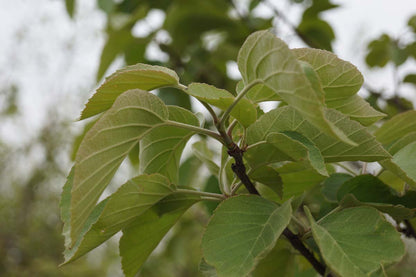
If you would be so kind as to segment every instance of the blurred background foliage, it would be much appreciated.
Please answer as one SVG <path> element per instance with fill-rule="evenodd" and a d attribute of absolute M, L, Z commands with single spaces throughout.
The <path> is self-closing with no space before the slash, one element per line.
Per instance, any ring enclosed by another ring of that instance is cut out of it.
<path fill-rule="evenodd" d="M 122 0 L 97 0 L 96 5 L 106 17 L 106 39 L 96 73 L 96 82 L 100 83 L 115 61 L 122 59 L 125 65 L 144 63 L 166 66 L 176 71 L 185 85 L 191 82 L 205 82 L 234 93 L 238 77 L 235 72 L 238 50 L 249 34 L 259 29 L 271 29 L 278 35 L 291 35 L 305 46 L 330 50 L 337 37 L 331 25 L 321 15 L 339 7 L 330 0 L 286 0 L 287 7 L 300 6 L 303 12 L 299 22 L 290 22 L 285 10 L 278 10 L 272 0 L 233 1 L 229 0 Z M 0 276 L 121 276 L 116 240 L 110 241 L 89 255 L 70 265 L 60 268 L 56 266 L 62 262 L 63 238 L 60 233 L 62 226 L 59 217 L 59 194 L 69 167 L 69 153 L 74 152 L 82 136 L 92 123 L 86 125 L 84 132 L 75 133 L 70 127 L 70 120 L 59 112 L 56 104 L 49 110 L 49 121 L 44 122 L 40 131 L 23 146 L 17 147 L 0 137 L 0 261 Z M 408 28 L 401 34 L 384 34 L 370 42 L 365 60 L 369 68 L 384 67 L 391 63 L 394 67 L 394 91 L 379 91 L 366 82 L 363 91 L 371 105 L 391 116 L 413 108 L 412 99 L 401 96 L 400 90 L 404 84 L 409 83 L 416 86 L 416 71 L 403 73 L 399 70 L 406 62 L 416 58 L 416 15 L 408 20 Z M 203 228 L 215 206 L 203 205 L 192 208 L 167 236 L 142 269 L 140 276 L 199 276 L 198 268 L 201 257 L 199 244 Z M 21 114 L 16 100 L 19 94 L 19 87 L 13 84 L 3 83 L 0 89 L 0 121 L 14 125 Z M 217 188 L 217 180 L 208 174 L 200 174 L 201 162 L 194 158 L 187 158 L 180 168 L 182 185 L 199 183 L 213 191 Z M 165 103 L 195 109 L 188 96 L 171 88 L 157 91 Z M 77 0 L 64 0 L 62 7 L 66 8 L 68 16 L 76 20 Z M 411 265 L 414 261 L 408 257 L 399 265 L 408 270 L 408 276 L 416 276 L 416 270 Z M 296 276 L 315 276 L 306 262 L 303 268 L 294 269 Z M 323 201 L 319 189 L 304 199 L 312 204 Z M 137 153 L 131 155 L 130 164 L 138 165 Z M 259 15 L 259 6 L 268 10 L 267 16 Z M 134 174 L 134 167 L 127 165 L 126 174 Z M 317 206 L 316 213 L 329 207 Z M 394 269 L 389 269 L 394 277 Z"/>

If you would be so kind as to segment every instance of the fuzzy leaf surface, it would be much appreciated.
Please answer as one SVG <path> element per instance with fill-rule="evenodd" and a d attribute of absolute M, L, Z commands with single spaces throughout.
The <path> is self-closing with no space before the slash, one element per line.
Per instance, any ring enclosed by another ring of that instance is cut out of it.
<path fill-rule="evenodd" d="M 165 67 L 142 64 L 135 64 L 137 65 L 128 66 L 117 71 L 105 79 L 104 83 L 98 88 L 96 92 L 89 100 L 81 115 L 81 120 L 95 115 L 107 110 L 111 107 L 118 96 L 124 92 L 132 89 L 151 90 L 167 86 L 176 86 L 179 82 L 179 78 L 175 72 Z"/>
<path fill-rule="evenodd" d="M 208 225 L 202 240 L 202 248 L 205 260 L 216 268 L 218 276 L 237 277 L 247 276 L 254 268 L 260 259 L 272 249 L 278 238 L 290 221 L 292 211 L 290 201 L 286 202 L 280 207 L 275 203 L 257 196 L 242 195 L 230 198 L 221 203 L 216 210 Z"/>
<path fill-rule="evenodd" d="M 404 245 L 401 240 L 400 235 L 391 224 L 386 221 L 382 214 L 375 209 L 370 207 L 359 207 L 355 208 L 349 208 L 325 217 L 319 224 L 314 221 L 309 211 L 307 211 L 312 230 L 313 236 L 327 265 L 339 276 L 358 277 L 363 277 L 368 276 L 379 269 L 384 265 L 399 261 L 405 253 Z"/>
<path fill-rule="evenodd" d="M 124 93 L 118 97 L 111 109 L 107 111 L 87 133 L 82 141 L 76 156 L 74 171 L 74 178 L 72 191 L 71 208 L 71 236 L 73 244 L 80 233 L 81 229 L 100 196 L 114 175 L 121 163 L 132 149 L 147 132 L 156 127 L 166 123 L 168 116 L 168 110 L 161 100 L 152 94 L 141 90 L 131 90 Z"/>
<path fill-rule="evenodd" d="M 263 157 L 263 161 L 267 159 L 270 149 L 267 145 L 267 136 L 272 133 L 288 131 L 298 132 L 311 141 L 320 151 L 326 162 L 349 161 L 359 160 L 364 161 L 375 161 L 390 158 L 389 154 L 363 126 L 337 111 L 329 109 L 326 113 L 327 118 L 354 141 L 358 142 L 358 146 L 352 146 L 334 138 L 322 132 L 303 118 L 301 114 L 289 106 L 279 108 L 275 109 L 263 115 L 253 124 L 247 130 L 247 145 L 256 144 L 246 152 L 248 160 L 252 157 L 256 161 Z M 279 158 L 275 155 L 273 155 L 273 163 Z M 281 160 L 285 159 L 282 156 Z"/>
<path fill-rule="evenodd" d="M 178 184 L 178 174 L 180 159 L 183 150 L 187 142 L 194 133 L 193 131 L 178 128 L 174 126 L 162 125 L 153 129 L 141 139 L 140 144 L 139 165 L 140 173 L 144 174 L 159 173 L 167 177 L 173 184 Z M 169 120 L 199 127 L 199 123 L 197 117 L 189 111 L 176 106 L 168 106 Z"/>
<path fill-rule="evenodd" d="M 141 175 L 130 180 L 119 188 L 118 190 L 107 199 L 100 212 L 95 212 L 94 217 L 90 217 L 87 223 L 84 225 L 82 234 L 77 239 L 73 247 L 69 247 L 64 251 L 65 259 L 65 263 L 72 261 L 87 253 L 107 240 L 138 217 L 148 209 L 175 190 L 174 186 L 170 184 L 169 180 L 165 177 L 159 174 Z"/>
<path fill-rule="evenodd" d="M 316 94 L 299 63 L 286 44 L 271 33 L 267 31 L 259 31 L 250 35 L 245 42 L 240 50 L 238 57 L 238 66 L 243 78 L 244 85 L 248 86 L 255 83 L 263 84 L 280 96 L 286 102 L 293 107 L 315 126 L 324 132 L 345 142 L 351 144 L 355 144 L 347 136 L 325 117 L 325 104 L 320 96 Z"/>

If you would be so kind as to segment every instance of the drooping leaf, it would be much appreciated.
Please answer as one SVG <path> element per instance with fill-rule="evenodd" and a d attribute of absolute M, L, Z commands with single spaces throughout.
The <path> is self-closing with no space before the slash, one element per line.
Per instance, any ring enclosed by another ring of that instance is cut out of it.
<path fill-rule="evenodd" d="M 311 224 L 312 232 L 314 238 L 326 263 L 333 272 L 341 276 L 356 277 L 363 277 L 368 276 L 382 267 L 390 263 L 399 261 L 405 253 L 404 245 L 400 238 L 400 235 L 391 224 L 386 221 L 382 214 L 375 209 L 370 207 L 359 207 L 355 208 L 349 208 L 333 214 L 329 215 L 318 223 L 316 223 L 307 209 L 308 218 Z"/>
<path fill-rule="evenodd" d="M 188 86 L 186 92 L 200 100 L 217 107 L 223 110 L 225 110 L 234 102 L 235 98 L 232 94 L 225 90 L 217 88 L 213 86 L 201 83 L 193 83 Z M 239 121 L 242 125 L 247 126 L 254 122 L 256 120 L 257 114 L 255 106 L 247 99 L 241 99 L 233 109 L 231 115 Z"/>
<path fill-rule="evenodd" d="M 66 10 L 68 14 L 72 19 L 74 15 L 76 1 L 74 0 L 65 0 L 65 4 Z"/>
<path fill-rule="evenodd" d="M 358 142 L 358 146 L 352 146 L 323 133 L 307 121 L 293 108 L 287 106 L 275 109 L 263 115 L 253 124 L 247 130 L 247 145 L 256 144 L 247 150 L 247 158 L 250 162 L 251 157 L 256 160 L 266 159 L 271 148 L 267 146 L 266 138 L 271 133 L 287 131 L 294 131 L 299 133 L 310 140 L 320 151 L 326 162 L 346 161 L 348 160 L 377 161 L 391 157 L 368 131 L 363 126 L 356 122 L 351 120 L 346 116 L 334 110 L 327 110 L 326 117 L 353 140 Z M 277 157 L 274 154 L 273 158 Z"/>
<path fill-rule="evenodd" d="M 199 197 L 177 194 L 173 194 L 163 199 L 153 207 L 142 214 L 130 225 L 123 229 L 123 235 L 120 240 L 119 247 L 122 260 L 122 265 L 123 271 L 126 277 L 132 277 L 136 275 L 140 268 L 165 235 L 173 226 L 188 208 L 200 200 Z"/>
<path fill-rule="evenodd" d="M 335 203 L 338 201 L 337 194 L 340 187 L 348 180 L 354 177 L 350 175 L 343 173 L 335 173 L 331 175 L 323 182 L 321 192 L 322 190 L 322 193 L 329 202 Z"/>
<path fill-rule="evenodd" d="M 379 142 L 380 142 L 384 145 L 388 145 L 401 138 L 411 132 L 416 132 L 416 111 L 409 111 L 407 112 L 401 113 L 395 116 L 386 122 L 377 130 L 376 130 L 374 134 Z"/>
<path fill-rule="evenodd" d="M 272 249 L 278 238 L 290 221 L 292 211 L 290 201 L 286 202 L 280 207 L 275 203 L 257 196 L 242 195 L 227 199 L 218 207 L 210 221 L 202 240 L 202 248 L 205 260 L 216 268 L 218 276 L 236 277 L 247 276 L 254 268 L 260 259 Z"/>
<path fill-rule="evenodd" d="M 323 103 L 312 88 L 297 60 L 285 43 L 267 31 L 260 31 L 254 33 L 248 37 L 240 50 L 238 58 L 238 64 L 245 86 L 249 86 L 258 83 L 262 83 L 281 97 L 286 102 L 293 107 L 315 126 L 324 132 L 340 139 L 347 143 L 354 144 L 347 136 L 325 117 L 325 107 Z"/>
<path fill-rule="evenodd" d="M 77 239 L 72 247 L 67 247 L 65 254 L 65 264 L 82 256 L 101 244 L 130 223 L 159 201 L 174 191 L 175 187 L 170 184 L 168 179 L 161 175 L 157 174 L 151 175 L 141 175 L 130 180 L 119 188 L 116 192 L 109 197 L 100 213 L 97 212 L 94 220 L 92 219 L 83 226 L 83 231 Z"/>
<path fill-rule="evenodd" d="M 115 173 L 117 169 L 130 151 L 147 132 L 159 125 L 165 123 L 168 117 L 168 111 L 165 105 L 155 96 L 147 92 L 138 90 L 130 90 L 118 97 L 111 109 L 106 112 L 88 132 L 85 136 L 79 148 L 76 158 L 74 170 L 74 183 L 72 191 L 71 208 L 71 238 L 75 240 L 98 199 Z"/>
<path fill-rule="evenodd" d="M 352 96 L 356 94 L 363 84 L 363 77 L 357 68 L 352 64 L 339 58 L 334 54 L 328 51 L 309 48 L 300 48 L 291 50 L 297 59 L 304 61 L 311 65 L 318 75 L 327 99 L 340 98 Z"/>
<path fill-rule="evenodd" d="M 172 126 L 164 125 L 152 129 L 149 133 L 144 136 L 140 142 L 140 173 L 159 173 L 167 177 L 173 184 L 178 184 L 178 174 L 180 158 L 186 143 L 194 133 L 194 132 Z M 198 118 L 189 111 L 176 106 L 168 106 L 169 120 L 195 126 L 199 126 Z"/>
<path fill-rule="evenodd" d="M 218 176 L 219 170 L 219 166 L 213 161 L 214 155 L 214 154 L 208 147 L 206 141 L 202 141 L 195 142 L 192 146 L 192 148 L 193 152 L 198 159 L 205 164 L 212 175 L 217 176 Z"/>
<path fill-rule="evenodd" d="M 174 86 L 178 84 L 179 78 L 175 72 L 167 68 L 159 66 L 155 66 L 144 64 L 135 64 L 137 65 L 128 66 L 117 71 L 106 79 L 104 83 L 98 88 L 96 93 L 91 97 L 81 115 L 81 119 L 84 119 L 100 113 L 110 108 L 118 96 L 124 92 L 131 89 L 151 90 L 166 86 Z"/>
<path fill-rule="evenodd" d="M 290 131 L 286 131 L 279 133 L 271 133 L 266 137 L 266 141 L 274 146 L 286 154 L 294 160 L 292 161 L 304 162 L 317 171 L 320 175 L 328 176 L 328 174 L 325 167 L 324 160 L 318 148 L 307 138 L 301 134 L 296 132 Z"/>

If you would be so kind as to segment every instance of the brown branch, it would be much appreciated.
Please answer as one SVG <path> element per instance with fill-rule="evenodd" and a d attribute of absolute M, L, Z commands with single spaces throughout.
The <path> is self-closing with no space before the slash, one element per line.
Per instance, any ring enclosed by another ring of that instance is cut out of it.
<path fill-rule="evenodd" d="M 246 188 L 250 194 L 260 195 L 260 194 L 246 173 L 246 169 L 243 160 L 243 155 L 244 151 L 238 147 L 234 142 L 233 145 L 229 147 L 228 154 L 235 159 L 235 163 L 231 165 L 233 171 L 241 181 Z M 317 272 L 323 276 L 326 271 L 326 265 L 317 260 L 313 253 L 305 246 L 299 237 L 286 227 L 283 232 L 283 234 L 289 241 L 293 247 L 301 253 L 310 263 Z M 326 276 L 330 277 L 333 276 L 329 274 Z"/>

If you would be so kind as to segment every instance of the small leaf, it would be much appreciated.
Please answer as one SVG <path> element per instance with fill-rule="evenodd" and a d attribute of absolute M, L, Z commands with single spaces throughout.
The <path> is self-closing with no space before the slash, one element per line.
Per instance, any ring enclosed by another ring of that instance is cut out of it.
<path fill-rule="evenodd" d="M 274 146 L 286 154 L 293 159 L 293 161 L 301 162 L 305 162 L 314 169 L 321 175 L 328 176 L 328 174 L 325 167 L 324 160 L 318 148 L 310 140 L 299 133 L 291 131 L 286 131 L 279 133 L 271 133 L 266 137 L 266 141 Z"/>
<path fill-rule="evenodd" d="M 247 276 L 254 268 L 260 259 L 266 255 L 274 246 L 278 238 L 290 221 L 292 211 L 290 201 L 286 202 L 280 207 L 275 203 L 257 196 L 252 196 L 243 195 L 235 197 L 229 198 L 219 205 L 208 225 L 202 240 L 202 248 L 205 260 L 216 268 L 218 276 L 237 277 Z"/>
<path fill-rule="evenodd" d="M 75 4 L 76 4 L 75 0 L 65 0 L 65 4 L 66 10 L 68 14 L 71 18 L 73 18 L 75 9 Z"/>
<path fill-rule="evenodd" d="M 192 149 L 196 157 L 202 162 L 206 165 L 212 175 L 217 176 L 218 176 L 219 170 L 219 166 L 213 161 L 214 155 L 214 154 L 208 147 L 206 141 L 200 141 L 197 142 L 192 145 Z"/>
<path fill-rule="evenodd" d="M 80 257 L 101 244 L 130 223 L 155 204 L 166 196 L 172 193 L 175 189 L 166 178 L 158 174 L 152 175 L 143 175 L 133 178 L 123 185 L 113 194 L 108 198 L 100 213 L 97 212 L 94 220 L 92 219 L 84 225 L 82 232 L 75 242 L 73 247 L 68 247 L 64 254 L 66 263 L 70 262 Z"/>
<path fill-rule="evenodd" d="M 178 184 L 178 173 L 181 155 L 187 142 L 194 133 L 194 132 L 187 130 L 178 128 L 173 126 L 165 125 L 153 128 L 150 132 L 145 135 L 140 142 L 140 173 L 142 174 L 159 173 L 165 176 L 173 183 Z M 195 115 L 189 111 L 176 106 L 168 106 L 169 120 L 195 126 L 199 126 L 199 122 Z"/>
<path fill-rule="evenodd" d="M 353 176 L 343 173 L 335 173 L 331 175 L 323 182 L 321 190 L 326 199 L 332 203 L 337 203 L 338 201 L 337 194 L 340 187 L 348 180 L 354 177 L 351 177 Z"/>
<path fill-rule="evenodd" d="M 332 51 L 332 42 L 335 38 L 334 32 L 331 26 L 327 22 L 323 20 L 318 17 L 303 17 L 301 22 L 297 28 L 300 34 L 301 32 L 302 37 L 306 38 L 305 40 L 308 45 L 315 48 L 319 48 L 327 50 Z"/>
<path fill-rule="evenodd" d="M 327 265 L 338 275 L 352 277 L 363 277 L 368 276 L 373 272 L 390 263 L 399 261 L 405 253 L 404 245 L 400 238 L 400 235 L 391 224 L 386 221 L 382 214 L 375 209 L 370 207 L 359 207 L 355 208 L 349 208 L 339 212 L 329 215 L 319 222 L 319 224 L 315 222 L 308 210 L 306 211 L 311 225 L 313 236 Z"/>
<path fill-rule="evenodd" d="M 179 78 L 175 72 L 165 67 L 142 64 L 135 64 L 137 65 L 128 66 L 117 71 L 106 79 L 104 83 L 98 88 L 96 93 L 91 97 L 81 115 L 81 119 L 84 119 L 100 113 L 110 108 L 118 96 L 125 91 L 132 89 L 151 90 L 166 86 L 174 86 L 178 84 Z"/>
<path fill-rule="evenodd" d="M 190 196 L 179 194 L 174 194 L 162 200 L 156 205 L 141 215 L 131 224 L 127 227 L 123 229 L 123 235 L 120 240 L 119 247 L 123 271 L 126 277 L 132 277 L 136 275 L 140 268 L 149 256 L 166 234 L 173 226 L 188 208 L 194 204 L 200 199 L 194 196 Z"/>
<path fill-rule="evenodd" d="M 235 100 L 235 98 L 232 94 L 225 90 L 217 88 L 213 86 L 201 83 L 193 83 L 188 86 L 186 92 L 198 99 L 202 101 L 215 106 L 225 111 Z M 256 107 L 247 99 L 242 98 L 232 110 L 231 115 L 239 121 L 243 126 L 247 126 L 254 122 L 257 117 Z"/>
<path fill-rule="evenodd" d="M 138 90 L 130 90 L 118 97 L 111 109 L 107 111 L 87 133 L 82 142 L 77 153 L 74 170 L 74 179 L 72 191 L 71 208 L 71 236 L 74 241 L 80 233 L 80 231 L 98 199 L 114 175 L 117 169 L 128 154 L 144 135 L 152 129 L 166 122 L 168 115 L 168 111 L 166 107 L 159 98 L 147 92 Z"/>
<path fill-rule="evenodd" d="M 403 82 L 410 83 L 414 85 L 416 85 L 416 74 L 408 74 L 408 76 L 407 74 L 403 80 Z"/>
<path fill-rule="evenodd" d="M 312 88 L 296 58 L 291 52 L 285 43 L 267 31 L 259 31 L 250 35 L 245 42 L 240 50 L 238 58 L 238 66 L 243 78 L 244 85 L 249 86 L 258 83 L 263 84 L 280 96 L 288 104 L 293 107 L 315 126 L 324 132 L 341 140 L 350 144 L 355 144 L 347 136 L 325 117 L 325 109 L 324 104 L 320 98 Z"/>

